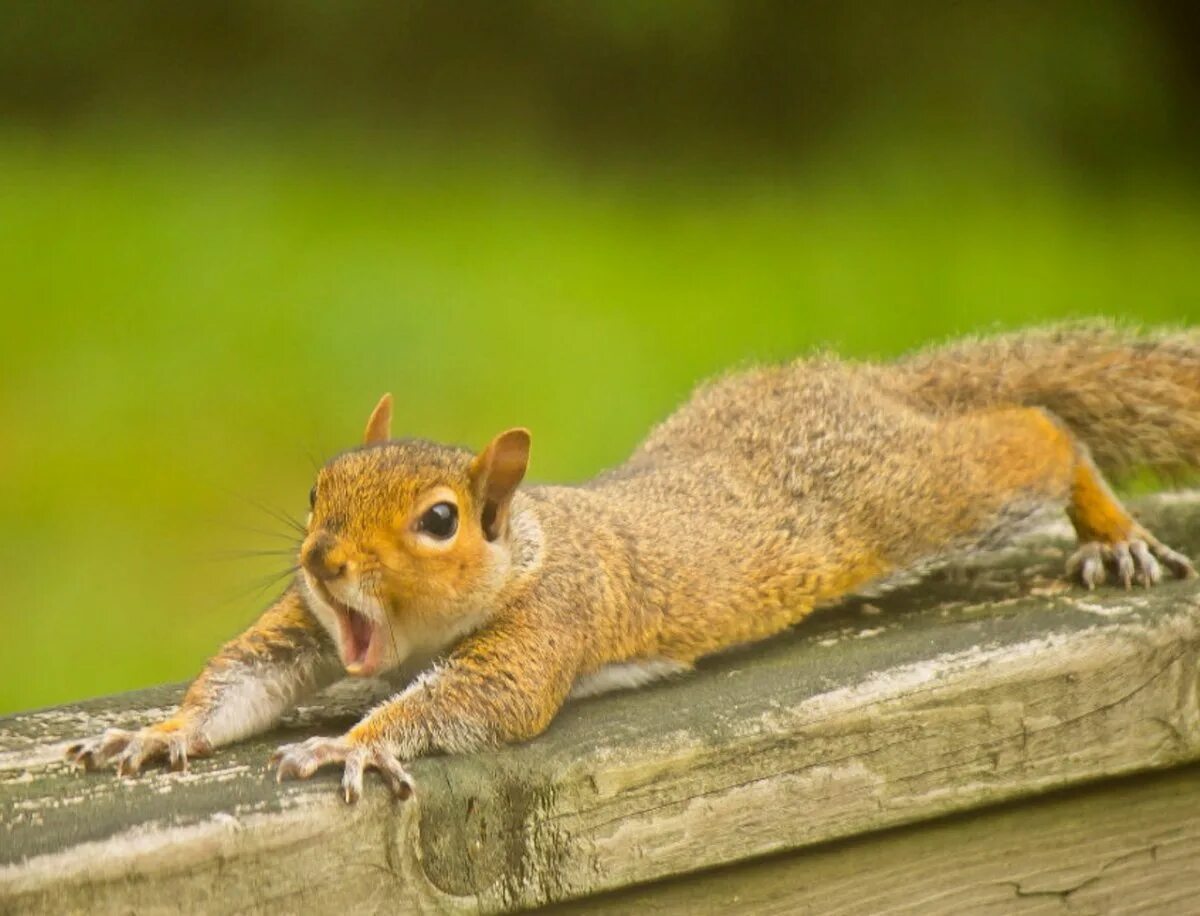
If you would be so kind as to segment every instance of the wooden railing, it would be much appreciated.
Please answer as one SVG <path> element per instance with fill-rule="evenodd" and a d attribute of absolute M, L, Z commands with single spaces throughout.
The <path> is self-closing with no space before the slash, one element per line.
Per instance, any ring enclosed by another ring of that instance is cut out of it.
<path fill-rule="evenodd" d="M 1056 523 L 1013 550 L 981 557 L 890 593 L 825 609 L 782 637 L 710 660 L 691 676 L 650 688 L 575 702 L 534 742 L 496 752 L 414 761 L 415 796 L 394 802 L 376 780 L 353 808 L 340 801 L 333 772 L 299 783 L 276 784 L 265 761 L 276 744 L 312 732 L 337 732 L 353 722 L 373 685 L 342 685 L 291 718 L 283 730 L 195 762 L 187 775 L 154 771 L 133 779 L 75 772 L 61 759 L 67 743 L 110 726 L 132 726 L 169 711 L 181 688 L 165 687 L 0 718 L 0 911 L 240 910 L 499 912 L 570 900 L 578 907 L 677 912 L 727 911 L 737 900 L 786 912 L 871 912 L 871 900 L 933 913 L 1040 895 L 1064 903 L 1102 894 L 1200 893 L 1200 774 L 1184 765 L 1200 757 L 1200 586 L 1172 581 L 1152 590 L 1086 592 L 1063 583 L 1061 569 L 1069 531 Z M 1139 504 L 1140 515 L 1168 542 L 1195 556 L 1200 550 L 1200 497 L 1168 493 Z"/>

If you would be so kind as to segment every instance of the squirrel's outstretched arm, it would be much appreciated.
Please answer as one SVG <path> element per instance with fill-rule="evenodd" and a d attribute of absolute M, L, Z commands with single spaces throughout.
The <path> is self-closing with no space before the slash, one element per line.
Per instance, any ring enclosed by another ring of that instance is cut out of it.
<path fill-rule="evenodd" d="M 567 698 L 576 675 L 576 657 L 568 633 L 549 628 L 525 610 L 510 611 L 465 640 L 441 663 L 423 674 L 397 696 L 380 705 L 341 737 L 318 737 L 280 748 L 273 759 L 278 763 L 278 778 L 306 778 L 325 764 L 344 763 L 343 790 L 348 802 L 361 796 L 363 769 L 370 766 L 379 769 L 398 794 L 405 795 L 408 784 L 400 763 L 435 751 L 459 753 L 533 737 L 543 732 Z"/>
<path fill-rule="evenodd" d="M 224 646 L 189 687 L 177 713 L 168 719 L 134 731 L 112 728 L 99 737 L 69 747 L 68 757 L 89 769 L 114 765 L 120 775 L 136 773 L 144 763 L 165 757 L 173 769 L 185 769 L 189 755 L 203 755 L 213 748 L 267 730 L 303 696 L 333 681 L 339 672 L 336 653 L 328 635 L 308 611 L 295 588 L 291 588 L 245 632 Z"/>

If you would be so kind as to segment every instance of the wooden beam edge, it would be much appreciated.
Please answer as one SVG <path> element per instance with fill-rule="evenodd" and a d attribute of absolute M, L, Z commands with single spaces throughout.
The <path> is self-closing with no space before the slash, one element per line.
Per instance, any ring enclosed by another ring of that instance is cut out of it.
<path fill-rule="evenodd" d="M 1178 583 L 1145 595 L 1057 593 L 1029 600 L 1027 586 L 988 603 L 926 601 L 873 643 L 853 634 L 843 673 L 821 651 L 837 632 L 872 629 L 862 620 L 817 622 L 763 647 L 715 661 L 694 678 L 651 690 L 574 703 L 542 740 L 490 754 L 416 761 L 417 801 L 400 805 L 373 791 L 353 810 L 337 801 L 330 778 L 275 787 L 262 764 L 271 741 L 250 742 L 197 767 L 191 783 L 163 773 L 120 787 L 109 777 L 70 777 L 57 757 L 76 732 L 169 706 L 178 691 L 156 691 L 122 700 L 0 719 L 0 834 L 19 844 L 39 835 L 38 817 L 58 818 L 60 845 L 0 864 L 0 910 L 65 910 L 111 906 L 206 910 L 235 893 L 253 910 L 301 902 L 355 911 L 380 907 L 455 912 L 502 911 L 593 894 L 785 850 L 802 848 L 1122 774 L 1171 767 L 1200 758 L 1197 664 L 1200 647 L 1200 588 Z M 1176 524 L 1194 527 L 1195 499 L 1166 499 L 1152 505 Z M 328 731 L 347 714 L 341 709 L 302 716 L 296 727 Z M 114 832 L 101 836 L 71 828 L 93 816 L 110 819 Z"/>

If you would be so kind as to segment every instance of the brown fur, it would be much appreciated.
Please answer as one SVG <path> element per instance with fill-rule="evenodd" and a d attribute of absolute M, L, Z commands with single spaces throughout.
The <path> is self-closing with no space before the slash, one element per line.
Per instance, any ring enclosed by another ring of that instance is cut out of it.
<path fill-rule="evenodd" d="M 940 415 L 965 412 L 991 406 L 1041 406 L 1062 420 L 1088 447 L 1098 466 L 1108 474 L 1121 474 L 1143 466 L 1169 476 L 1194 470 L 1200 457 L 1200 333 L 1194 329 L 1144 330 L 1104 321 L 1088 321 L 957 342 L 925 351 L 876 371 L 878 381 L 918 408 Z"/>
<path fill-rule="evenodd" d="M 391 403 L 385 398 L 367 426 L 367 445 L 335 457 L 320 473 L 298 586 L 247 635 L 225 647 L 189 693 L 181 715 L 200 745 L 217 743 L 204 731 L 235 671 L 244 680 L 287 666 L 289 698 L 331 677 L 333 646 L 348 652 L 330 587 L 362 597 L 365 615 L 382 614 L 393 646 L 372 644 L 365 666 L 392 667 L 412 658 L 445 657 L 341 738 L 284 750 L 279 774 L 303 776 L 325 762 L 346 761 L 348 799 L 364 764 L 530 738 L 545 729 L 578 680 L 613 663 L 664 660 L 682 669 L 706 654 L 777 633 L 820 605 L 881 579 L 1004 535 L 1045 505 L 1066 506 L 1083 543 L 1074 568 L 1090 587 L 1111 568 L 1122 582 L 1154 582 L 1163 565 L 1179 576 L 1191 574 L 1191 566 L 1139 527 L 1110 492 L 1088 454 L 1110 469 L 1145 463 L 1170 473 L 1195 464 L 1200 451 L 1200 334 L 1146 334 L 1087 324 L 961 343 L 880 367 L 820 358 L 738 373 L 708 383 L 651 434 L 625 464 L 582 486 L 518 486 L 528 457 L 528 433 L 510 430 L 477 454 L 416 440 L 384 441 Z M 421 534 L 421 519 L 431 505 L 449 501 L 458 509 L 458 530 L 445 543 Z M 98 751 L 84 763 L 108 762 Z"/>

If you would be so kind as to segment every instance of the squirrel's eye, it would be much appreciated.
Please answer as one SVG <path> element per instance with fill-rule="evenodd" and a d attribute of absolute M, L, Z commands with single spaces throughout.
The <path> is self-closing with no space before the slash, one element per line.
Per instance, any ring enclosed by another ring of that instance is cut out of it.
<path fill-rule="evenodd" d="M 420 531 L 439 539 L 447 539 L 455 533 L 457 527 L 458 515 L 457 507 L 449 502 L 439 502 L 428 509 L 420 518 L 418 525 Z"/>
<path fill-rule="evenodd" d="M 317 495 L 317 488 L 315 485 L 311 488 L 309 496 L 310 508 L 315 508 L 315 504 Z"/>

